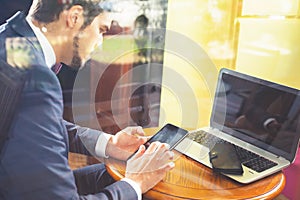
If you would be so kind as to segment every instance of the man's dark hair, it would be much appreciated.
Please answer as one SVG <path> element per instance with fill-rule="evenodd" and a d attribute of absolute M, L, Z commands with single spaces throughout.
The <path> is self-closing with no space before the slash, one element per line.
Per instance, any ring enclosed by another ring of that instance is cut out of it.
<path fill-rule="evenodd" d="M 60 14 L 63 10 L 67 10 L 71 8 L 71 7 L 75 5 L 79 5 L 83 7 L 84 13 L 84 23 L 82 28 L 84 28 L 90 24 L 94 19 L 97 16 L 105 10 L 99 5 L 105 1 L 103 0 L 38 0 L 37 6 L 36 7 L 33 13 L 33 18 L 38 21 L 46 24 L 54 21 L 58 20 Z"/>

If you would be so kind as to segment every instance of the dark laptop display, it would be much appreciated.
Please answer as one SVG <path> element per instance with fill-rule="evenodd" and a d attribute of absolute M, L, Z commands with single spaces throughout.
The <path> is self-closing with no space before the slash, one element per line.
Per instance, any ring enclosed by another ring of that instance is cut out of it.
<path fill-rule="evenodd" d="M 211 120 L 211 126 L 254 145 L 280 156 L 281 156 L 292 162 L 294 158 L 298 144 L 300 132 L 299 118 L 300 112 L 300 95 L 298 90 L 278 84 L 256 78 L 230 70 L 224 69 L 220 74 L 214 102 Z"/>

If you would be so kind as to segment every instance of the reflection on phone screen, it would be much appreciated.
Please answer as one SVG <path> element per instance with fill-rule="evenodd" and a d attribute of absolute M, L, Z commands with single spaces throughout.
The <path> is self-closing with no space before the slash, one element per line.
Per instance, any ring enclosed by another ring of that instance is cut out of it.
<path fill-rule="evenodd" d="M 167 124 L 161 129 L 147 141 L 144 145 L 146 148 L 147 149 L 150 145 L 153 142 L 158 141 L 162 143 L 166 143 L 170 145 L 170 150 L 171 150 L 186 136 L 188 132 L 185 130 L 174 125 L 170 124 Z M 135 153 L 131 155 L 128 159 L 130 159 L 137 151 Z"/>

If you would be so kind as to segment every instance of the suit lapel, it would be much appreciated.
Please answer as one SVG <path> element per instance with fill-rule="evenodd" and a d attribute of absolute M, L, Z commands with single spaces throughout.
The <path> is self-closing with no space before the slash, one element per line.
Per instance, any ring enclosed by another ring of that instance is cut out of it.
<path fill-rule="evenodd" d="M 33 31 L 27 22 L 24 13 L 19 11 L 12 17 L 8 20 L 7 21 L 8 23 L 11 27 L 16 33 L 19 37 L 8 38 L 7 42 L 9 43 L 8 47 L 14 49 L 9 49 L 14 51 L 19 48 L 15 48 L 24 45 L 26 45 L 28 51 L 21 55 L 24 56 L 28 56 L 28 58 L 23 58 L 23 60 L 29 60 L 29 65 L 46 65 L 44 54 L 42 50 L 41 46 L 36 37 Z M 19 49 L 23 49 L 25 48 L 21 48 Z M 30 45 L 27 44 L 29 43 Z"/>

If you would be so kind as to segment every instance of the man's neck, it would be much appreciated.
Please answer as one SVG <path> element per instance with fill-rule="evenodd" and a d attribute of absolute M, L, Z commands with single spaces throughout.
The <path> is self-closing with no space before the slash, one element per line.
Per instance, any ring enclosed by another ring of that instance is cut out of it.
<path fill-rule="evenodd" d="M 45 59 L 45 61 L 48 67 L 51 68 L 56 62 L 56 56 L 53 48 L 41 29 L 44 29 L 37 23 L 38 22 L 34 20 L 33 21 L 31 17 L 27 16 L 26 20 L 34 32 L 41 46 Z"/>

